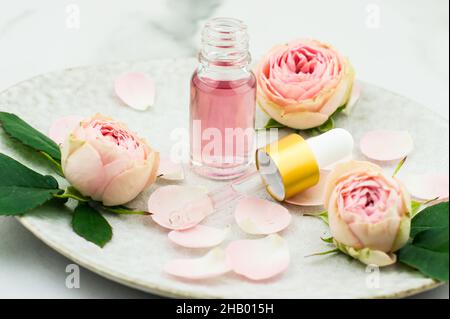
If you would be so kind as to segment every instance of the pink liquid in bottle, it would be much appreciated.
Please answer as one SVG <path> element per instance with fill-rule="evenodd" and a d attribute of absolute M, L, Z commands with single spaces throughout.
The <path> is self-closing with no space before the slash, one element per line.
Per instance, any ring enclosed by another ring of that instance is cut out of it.
<path fill-rule="evenodd" d="M 191 83 L 190 119 L 191 123 L 191 157 L 192 163 L 199 173 L 215 178 L 230 178 L 238 176 L 246 171 L 247 167 L 252 163 L 254 152 L 254 126 L 255 116 L 256 82 L 253 74 L 244 79 L 229 81 L 224 80 L 202 79 L 194 72 Z"/>
<path fill-rule="evenodd" d="M 190 143 L 191 163 L 194 170 L 202 175 L 218 179 L 228 179 L 236 177 L 245 173 L 253 161 L 254 153 L 254 130 L 256 95 L 256 80 L 253 74 L 249 69 L 250 57 L 248 50 L 248 38 L 246 26 L 240 20 L 225 18 L 216 18 L 207 22 L 202 34 L 202 48 L 199 55 L 199 66 L 192 76 L 191 83 L 190 116 Z"/>

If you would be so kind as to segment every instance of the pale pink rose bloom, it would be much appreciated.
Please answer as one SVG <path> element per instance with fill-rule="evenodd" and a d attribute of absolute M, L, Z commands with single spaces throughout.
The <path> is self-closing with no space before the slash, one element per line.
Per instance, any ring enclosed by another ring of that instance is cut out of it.
<path fill-rule="evenodd" d="M 84 120 L 71 133 L 61 147 L 62 157 L 62 166 L 65 177 L 71 184 L 84 195 L 101 202 L 107 206 L 112 206 L 124 204 L 132 200 L 141 192 L 155 181 L 159 162 L 159 154 L 151 149 L 146 142 L 129 130 L 125 125 L 114 120 L 97 114 L 91 118 Z"/>
<path fill-rule="evenodd" d="M 274 47 L 260 62 L 255 71 L 258 84 L 258 90 L 257 99 L 260 106 L 270 117 L 287 126 L 299 129 L 307 129 L 323 125 L 333 113 L 340 107 L 345 105 L 349 100 L 353 86 L 354 78 L 354 71 L 349 61 L 332 47 L 315 40 L 298 40 L 290 43 Z"/>
<path fill-rule="evenodd" d="M 329 223 L 334 242 L 339 249 L 364 263 L 384 266 L 396 263 L 396 257 L 393 253 L 405 245 L 409 238 L 411 218 L 411 202 L 409 194 L 397 178 L 384 175 L 382 169 L 377 165 L 367 162 L 350 161 L 346 163 L 338 164 L 328 177 L 326 185 L 325 206 L 328 210 Z"/>

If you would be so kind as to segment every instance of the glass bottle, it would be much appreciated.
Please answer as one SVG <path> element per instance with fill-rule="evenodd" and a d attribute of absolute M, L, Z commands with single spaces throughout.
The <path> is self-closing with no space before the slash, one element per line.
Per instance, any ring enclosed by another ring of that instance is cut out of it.
<path fill-rule="evenodd" d="M 202 44 L 199 56 L 199 64 L 191 79 L 190 118 L 190 149 L 191 165 L 196 172 L 207 177 L 217 179 L 230 179 L 243 175 L 253 163 L 255 139 L 254 125 L 255 119 L 256 91 L 256 79 L 249 67 L 251 59 L 249 52 L 247 26 L 240 20 L 228 18 L 215 18 L 207 22 L 202 33 Z"/>

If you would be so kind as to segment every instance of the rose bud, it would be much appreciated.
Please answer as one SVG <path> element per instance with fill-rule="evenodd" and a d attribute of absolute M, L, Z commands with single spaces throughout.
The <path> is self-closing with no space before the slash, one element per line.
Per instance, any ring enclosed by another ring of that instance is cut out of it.
<path fill-rule="evenodd" d="M 338 249 L 366 264 L 372 264 L 380 266 L 386 266 L 396 262 L 396 257 L 393 253 L 405 245 L 409 238 L 411 221 L 411 202 L 409 194 L 400 182 L 394 177 L 384 175 L 382 169 L 377 165 L 367 162 L 350 161 L 346 163 L 338 164 L 328 177 L 326 184 L 325 206 L 328 210 L 329 225 L 334 242 Z"/>
<path fill-rule="evenodd" d="M 301 129 L 313 128 L 324 124 L 341 106 L 345 106 L 350 97 L 354 80 L 354 71 L 349 61 L 332 47 L 315 40 L 298 40 L 290 43 L 274 47 L 260 62 L 255 71 L 258 85 L 257 101 L 261 108 L 272 118 L 278 122 L 292 128 Z"/>
<path fill-rule="evenodd" d="M 79 191 L 84 195 L 101 202 L 107 206 L 112 206 L 124 204 L 132 200 L 141 192 L 155 181 L 159 162 L 159 154 L 151 149 L 146 142 L 129 130 L 125 125 L 114 120 L 97 114 L 91 118 L 84 120 L 71 133 L 61 147 L 62 157 L 62 169 L 67 180 Z"/>

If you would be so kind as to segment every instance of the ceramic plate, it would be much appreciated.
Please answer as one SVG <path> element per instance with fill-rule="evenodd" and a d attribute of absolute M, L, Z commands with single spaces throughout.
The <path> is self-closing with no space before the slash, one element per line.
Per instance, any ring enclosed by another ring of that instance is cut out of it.
<path fill-rule="evenodd" d="M 360 263 L 341 254 L 306 258 L 306 255 L 330 249 L 319 238 L 328 235 L 327 227 L 317 218 L 302 216 L 302 208 L 288 205 L 294 217 L 291 226 L 281 233 L 290 246 L 292 261 L 287 272 L 271 280 L 257 283 L 246 280 L 232 273 L 212 280 L 196 282 L 178 280 L 162 273 L 163 266 L 169 259 L 204 255 L 205 250 L 191 250 L 177 247 L 167 239 L 167 231 L 154 224 L 150 217 L 106 215 L 114 230 L 113 240 L 103 250 L 75 235 L 70 226 L 71 210 L 58 207 L 45 206 L 19 219 L 22 224 L 48 245 L 73 261 L 107 278 L 138 289 L 160 295 L 176 297 L 249 298 L 368 298 L 405 296 L 436 287 L 437 283 L 406 267 L 398 265 L 380 269 L 378 286 L 370 284 L 371 273 Z M 71 69 L 39 76 L 21 83 L 0 94 L 0 110 L 14 112 L 43 132 L 47 132 L 50 124 L 56 118 L 70 114 L 88 116 L 97 111 L 125 122 L 164 154 L 168 155 L 171 148 L 187 132 L 188 120 L 189 80 L 196 63 L 194 59 L 170 59 Z M 407 99 L 377 87 L 362 83 L 362 97 L 350 117 L 340 116 L 335 126 L 347 128 L 353 135 L 357 144 L 363 133 L 371 129 L 385 128 L 409 130 L 417 146 L 402 170 L 413 173 L 436 172 L 448 172 L 448 122 L 426 108 Z M 124 106 L 114 94 L 113 81 L 118 75 L 131 70 L 146 72 L 155 79 L 157 87 L 156 104 L 147 111 L 139 112 Z M 52 173 L 51 167 L 34 153 L 12 141 L 0 130 L 0 151 L 45 174 Z M 222 227 L 230 223 L 232 231 L 229 239 L 246 237 L 235 225 L 232 214 L 234 203 L 206 219 L 206 224 Z M 209 181 L 188 172 L 184 184 L 202 185 L 209 189 L 221 186 L 222 182 Z M 159 183 L 132 203 L 136 207 L 142 207 L 151 192 Z M 258 126 L 264 125 L 265 117 L 258 113 Z M 354 158 L 364 158 L 356 147 Z M 384 167 L 393 171 L 395 163 Z M 175 132 L 172 128 L 185 128 Z"/>

